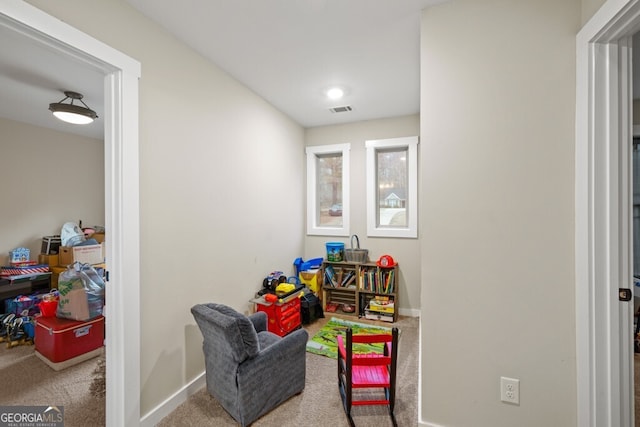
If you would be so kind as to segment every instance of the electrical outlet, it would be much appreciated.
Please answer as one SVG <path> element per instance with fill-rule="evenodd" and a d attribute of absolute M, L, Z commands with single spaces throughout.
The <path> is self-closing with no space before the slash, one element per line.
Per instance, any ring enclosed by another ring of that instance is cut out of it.
<path fill-rule="evenodd" d="M 506 377 L 500 377 L 501 401 L 512 404 L 519 405 L 520 401 L 520 380 Z"/>

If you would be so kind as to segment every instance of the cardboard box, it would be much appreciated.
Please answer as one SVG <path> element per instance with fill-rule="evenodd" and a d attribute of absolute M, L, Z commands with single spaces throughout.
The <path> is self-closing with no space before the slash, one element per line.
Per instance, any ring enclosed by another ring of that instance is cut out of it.
<path fill-rule="evenodd" d="M 394 319 L 393 315 L 389 314 L 381 313 L 369 310 L 368 307 L 365 310 L 365 317 L 366 319 L 375 320 L 393 323 Z"/>
<path fill-rule="evenodd" d="M 94 238 L 97 242 L 102 243 L 104 242 L 105 238 L 105 233 L 103 232 L 96 232 L 90 236 L 90 238 Z"/>
<path fill-rule="evenodd" d="M 50 266 L 51 267 L 58 266 L 59 264 L 59 255 L 57 254 L 39 254 L 38 259 L 38 263 L 41 264 L 45 264 Z"/>
<path fill-rule="evenodd" d="M 88 321 L 78 321 L 56 318 L 58 317 L 46 317 L 36 316 L 35 345 L 35 350 L 51 362 L 58 363 L 77 357 L 102 347 L 104 343 L 104 317 L 100 316 Z"/>
<path fill-rule="evenodd" d="M 54 267 L 50 267 L 52 273 L 51 282 L 51 288 L 58 288 L 59 275 L 67 269 L 66 266 L 62 267 L 63 266 L 56 266 Z"/>
<path fill-rule="evenodd" d="M 59 265 L 64 266 L 77 262 L 91 264 L 99 264 L 104 262 L 104 247 L 102 243 L 97 245 L 75 246 L 74 247 L 60 246 L 59 251 Z"/>
<path fill-rule="evenodd" d="M 378 301 L 372 298 L 369 302 L 367 309 L 374 312 L 382 313 L 386 313 L 393 314 L 395 310 L 394 307 L 394 301 Z"/>

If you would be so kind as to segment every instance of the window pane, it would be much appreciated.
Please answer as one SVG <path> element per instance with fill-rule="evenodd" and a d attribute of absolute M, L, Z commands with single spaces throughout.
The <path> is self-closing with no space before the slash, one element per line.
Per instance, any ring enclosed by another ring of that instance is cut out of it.
<path fill-rule="evenodd" d="M 419 140 L 417 136 L 376 140 L 369 140 L 365 142 L 367 154 L 366 168 L 367 176 L 367 236 L 403 238 L 417 238 L 417 198 L 417 165 Z"/>
<path fill-rule="evenodd" d="M 376 150 L 377 180 L 377 187 L 378 191 L 377 198 L 378 203 L 377 220 L 377 225 L 391 228 L 398 227 L 406 228 L 408 226 L 407 211 L 408 188 L 407 147 L 391 149 Z"/>
<path fill-rule="evenodd" d="M 312 235 L 339 236 L 349 236 L 349 158 L 350 144 L 334 144 L 330 145 L 312 146 L 306 147 L 307 169 L 307 234 Z"/>
<path fill-rule="evenodd" d="M 317 177 L 317 188 L 316 190 L 318 211 L 316 211 L 317 219 L 316 223 L 320 226 L 343 226 L 342 211 L 342 180 L 343 158 L 341 153 L 332 153 L 330 154 L 317 155 L 316 165 Z"/>

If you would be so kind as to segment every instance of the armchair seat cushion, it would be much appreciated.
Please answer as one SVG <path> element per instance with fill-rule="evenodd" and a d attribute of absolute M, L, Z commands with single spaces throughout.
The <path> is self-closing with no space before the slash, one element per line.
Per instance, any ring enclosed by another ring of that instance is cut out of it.
<path fill-rule="evenodd" d="M 266 331 L 264 331 L 259 333 L 258 334 L 259 347 L 262 349 L 266 348 L 270 346 L 275 343 L 279 342 L 282 338 L 272 332 Z"/>

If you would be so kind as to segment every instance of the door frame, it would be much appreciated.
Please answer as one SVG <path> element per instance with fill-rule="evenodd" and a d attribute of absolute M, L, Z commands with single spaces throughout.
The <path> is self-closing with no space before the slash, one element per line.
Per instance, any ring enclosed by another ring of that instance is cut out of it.
<path fill-rule="evenodd" d="M 608 0 L 585 25 L 576 37 L 577 60 L 576 68 L 575 223 L 575 282 L 577 397 L 577 426 L 634 426 L 633 356 L 632 333 L 633 305 L 618 300 L 618 288 L 633 288 L 631 222 L 631 184 L 632 98 L 631 37 L 640 27 L 640 0 Z"/>
<path fill-rule="evenodd" d="M 109 275 L 106 291 L 105 313 L 106 329 L 105 339 L 106 369 L 108 376 L 106 383 L 106 426 L 136 426 L 140 424 L 140 318 L 139 193 L 138 120 L 138 81 L 141 71 L 140 63 L 84 33 L 24 2 L 1 2 L 0 7 L 0 24 L 55 50 L 62 56 L 71 58 L 101 71 L 105 74 L 104 85 L 105 105 L 104 120 L 105 126 L 104 145 L 105 167 L 105 226 L 108 233 L 105 252 Z"/>

